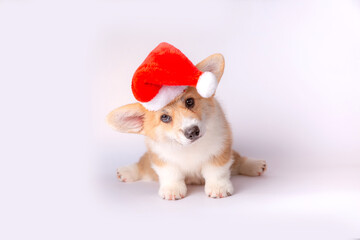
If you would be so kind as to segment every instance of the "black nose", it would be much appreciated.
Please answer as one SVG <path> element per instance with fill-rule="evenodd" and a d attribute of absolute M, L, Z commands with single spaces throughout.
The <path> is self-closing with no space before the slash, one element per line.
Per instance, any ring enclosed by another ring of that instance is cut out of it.
<path fill-rule="evenodd" d="M 198 126 L 192 126 L 190 127 L 186 129 L 185 129 L 184 133 L 185 137 L 193 141 L 199 138 L 200 132 L 200 130 Z"/>

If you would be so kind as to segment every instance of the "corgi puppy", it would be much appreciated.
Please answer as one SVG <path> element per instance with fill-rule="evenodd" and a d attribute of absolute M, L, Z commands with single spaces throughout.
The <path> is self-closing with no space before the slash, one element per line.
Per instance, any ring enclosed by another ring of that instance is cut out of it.
<path fill-rule="evenodd" d="M 159 192 L 160 197 L 167 200 L 177 200 L 185 197 L 187 192 L 187 184 L 205 184 L 205 192 L 208 197 L 215 198 L 220 198 L 231 196 L 234 190 L 229 176 L 240 174 L 250 176 L 261 176 L 266 169 L 266 162 L 261 160 L 253 160 L 242 156 L 232 149 L 232 134 L 229 124 L 219 103 L 214 96 L 207 98 L 202 98 L 194 87 L 188 87 L 184 92 L 163 108 L 157 111 L 148 111 L 139 103 L 130 104 L 116 109 L 108 114 L 107 121 L 114 129 L 121 132 L 141 134 L 145 136 L 147 151 L 138 162 L 129 166 L 121 167 L 117 170 L 117 178 L 123 182 L 132 182 L 142 180 L 159 181 L 160 185 Z M 212 72 L 220 82 L 224 70 L 224 57 L 220 54 L 213 54 L 196 65 L 199 70 Z"/>

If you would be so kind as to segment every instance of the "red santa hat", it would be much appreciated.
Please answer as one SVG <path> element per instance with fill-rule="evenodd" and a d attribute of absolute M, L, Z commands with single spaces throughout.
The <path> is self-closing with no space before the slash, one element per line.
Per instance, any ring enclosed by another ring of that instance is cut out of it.
<path fill-rule="evenodd" d="M 138 68 L 134 74 L 132 81 L 132 90 L 135 97 L 146 109 L 153 111 L 158 110 L 165 106 L 184 91 L 189 86 L 195 87 L 200 95 L 206 98 L 210 97 L 214 94 L 218 84 L 218 82 L 214 74 L 210 72 L 202 72 L 179 50 L 170 44 L 163 42 L 158 45 L 147 57 L 144 61 Z"/>

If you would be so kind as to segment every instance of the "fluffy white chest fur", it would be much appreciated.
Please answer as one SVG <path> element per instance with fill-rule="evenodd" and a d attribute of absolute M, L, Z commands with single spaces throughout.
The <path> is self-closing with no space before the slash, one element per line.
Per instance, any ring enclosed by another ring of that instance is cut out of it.
<path fill-rule="evenodd" d="M 218 102 L 216 100 L 216 106 L 215 111 L 208 119 L 204 119 L 205 131 L 204 135 L 198 140 L 190 145 L 182 146 L 177 143 L 161 142 L 157 142 L 149 138 L 146 139 L 146 143 L 149 149 L 156 154 L 161 160 L 174 165 L 182 171 L 182 173 L 188 176 L 200 176 L 203 164 L 211 160 L 213 156 L 220 154 L 223 150 L 225 141 L 229 136 L 226 127 L 225 129 L 226 120 L 224 117 L 222 110 Z"/>

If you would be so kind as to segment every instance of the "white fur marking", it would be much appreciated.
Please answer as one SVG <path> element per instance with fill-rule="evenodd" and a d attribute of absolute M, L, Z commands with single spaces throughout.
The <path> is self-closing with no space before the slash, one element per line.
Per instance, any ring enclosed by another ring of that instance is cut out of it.
<path fill-rule="evenodd" d="M 183 92 L 188 86 L 169 86 L 163 85 L 165 86 L 162 86 L 157 95 L 150 101 L 145 103 L 141 102 L 142 105 L 148 110 L 152 111 L 156 111 L 162 108 L 172 101 L 175 98 Z"/>
<path fill-rule="evenodd" d="M 233 191 L 233 187 L 231 182 L 230 179 L 230 168 L 234 160 L 232 159 L 225 164 L 226 165 L 221 166 L 217 166 L 210 163 L 204 165 L 203 170 L 202 168 L 202 173 L 205 179 L 205 192 L 207 196 L 214 198 L 219 198 L 226 197 L 232 195 Z"/>
<path fill-rule="evenodd" d="M 180 170 L 176 167 L 172 165 L 166 165 L 164 166 L 158 167 L 154 165 L 153 167 L 154 169 L 157 173 L 159 177 L 160 186 L 159 193 L 160 197 L 161 197 L 167 200 L 175 200 L 180 199 L 185 197 L 187 190 L 184 179 L 185 179 L 184 174 L 182 174 Z"/>
<path fill-rule="evenodd" d="M 137 164 L 131 164 L 131 165 L 123 167 L 118 168 L 117 171 L 117 175 L 119 180 L 123 182 L 131 182 L 139 180 L 139 175 L 138 168 Z"/>

